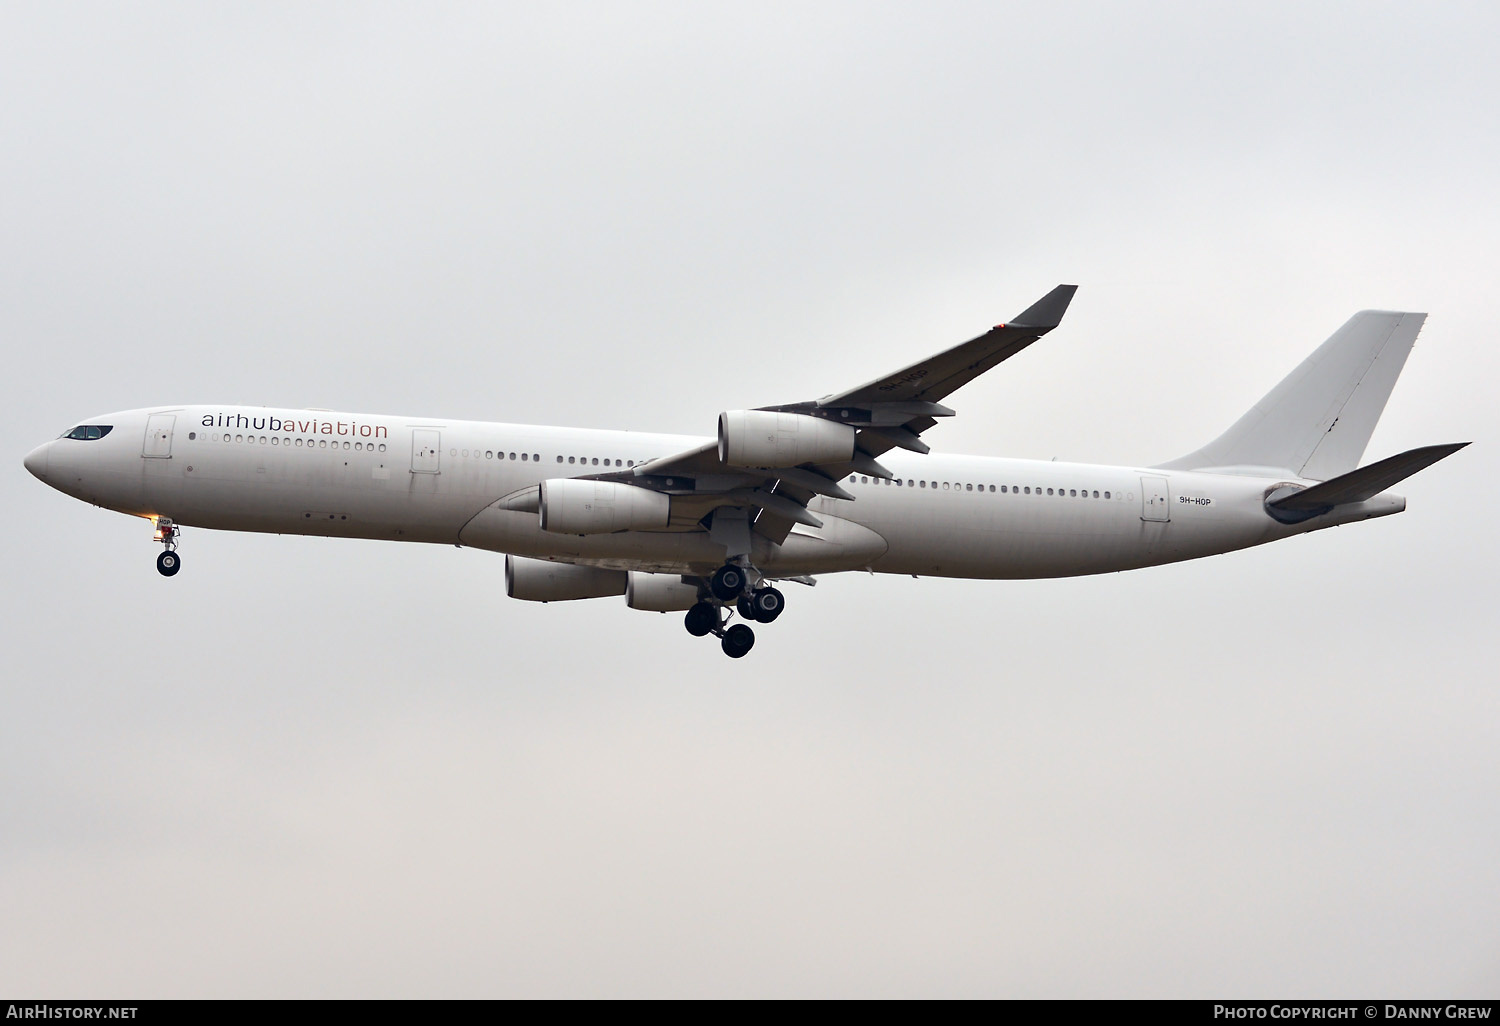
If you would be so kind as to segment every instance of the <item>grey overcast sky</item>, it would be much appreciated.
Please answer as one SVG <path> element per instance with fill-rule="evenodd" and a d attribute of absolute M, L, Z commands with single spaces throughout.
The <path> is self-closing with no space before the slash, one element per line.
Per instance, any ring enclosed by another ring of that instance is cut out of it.
<path fill-rule="evenodd" d="M 87 4 L 8 2 L 0 7 L 0 494 L 9 514 L 0 605 L 0 993 L 33 996 L 1489 996 L 1500 992 L 1500 698 L 1496 698 L 1497 170 L 1500 166 L 1500 8 L 1492 3 L 1113 3 Z M 719 410 L 815 398 L 972 337 L 1065 280 L 1082 286 L 1062 329 L 949 400 L 960 414 L 928 435 L 939 451 L 1148 464 L 1192 450 L 1231 422 L 1358 308 L 1431 312 L 1366 459 L 1446 440 L 1476 444 L 1403 485 L 1406 514 L 1209 560 L 1100 578 L 999 583 L 837 576 L 789 595 L 789 610 L 743 662 L 618 599 L 538 606 L 505 598 L 500 555 L 447 548 L 186 531 L 182 575 L 159 578 L 147 525 L 52 493 L 21 467 L 28 449 L 95 413 L 165 403 L 234 402 L 709 434 Z"/>

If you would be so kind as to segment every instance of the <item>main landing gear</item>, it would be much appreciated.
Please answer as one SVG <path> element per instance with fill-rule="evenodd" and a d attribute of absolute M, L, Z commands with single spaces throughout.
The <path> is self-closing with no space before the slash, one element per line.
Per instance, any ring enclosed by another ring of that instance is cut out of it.
<path fill-rule="evenodd" d="M 155 518 L 156 529 L 154 535 L 154 540 L 164 544 L 164 550 L 157 558 L 156 563 L 159 573 L 167 577 L 173 576 L 180 570 L 181 560 L 176 551 L 180 528 L 166 517 Z"/>
<path fill-rule="evenodd" d="M 752 588 L 749 583 L 751 574 L 745 568 L 732 564 L 725 564 L 709 580 L 709 591 L 721 605 L 701 600 L 687 611 L 683 625 L 690 634 L 701 637 L 711 633 L 721 638 L 721 648 L 731 658 L 741 658 L 750 651 L 755 641 L 754 631 L 745 623 L 726 627 L 728 616 L 721 613 L 722 608 L 731 605 L 747 621 L 770 623 L 778 617 L 784 608 L 784 595 L 773 587 Z"/>

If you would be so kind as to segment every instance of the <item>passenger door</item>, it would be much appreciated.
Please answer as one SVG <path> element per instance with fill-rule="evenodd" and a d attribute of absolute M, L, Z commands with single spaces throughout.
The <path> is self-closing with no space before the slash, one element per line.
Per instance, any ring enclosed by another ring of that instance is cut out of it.
<path fill-rule="evenodd" d="M 436 429 L 413 429 L 411 474 L 440 474 L 440 458 L 441 448 L 440 431 Z"/>
<path fill-rule="evenodd" d="M 149 416 L 143 443 L 143 458 L 170 458 L 175 415 L 162 414 Z"/>
<path fill-rule="evenodd" d="M 1142 510 L 1141 517 L 1142 521 L 1163 522 L 1170 522 L 1169 485 L 1167 479 L 1162 477 L 1144 476 L 1142 480 Z"/>

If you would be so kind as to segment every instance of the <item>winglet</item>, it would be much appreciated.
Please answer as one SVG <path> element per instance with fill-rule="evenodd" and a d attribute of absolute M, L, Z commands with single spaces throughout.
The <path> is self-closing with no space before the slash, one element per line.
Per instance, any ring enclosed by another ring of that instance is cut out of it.
<path fill-rule="evenodd" d="M 1059 325 L 1077 289 L 1076 285 L 1061 284 L 1013 319 L 1007 325 L 1014 327 L 1029 327 L 1051 329 Z"/>

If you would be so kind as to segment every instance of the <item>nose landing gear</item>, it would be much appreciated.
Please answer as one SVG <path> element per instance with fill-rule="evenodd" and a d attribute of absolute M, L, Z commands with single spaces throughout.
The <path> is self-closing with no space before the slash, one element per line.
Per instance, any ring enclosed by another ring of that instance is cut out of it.
<path fill-rule="evenodd" d="M 180 528 L 167 517 L 154 518 L 155 526 L 154 540 L 164 545 L 164 550 L 157 558 L 156 563 L 158 571 L 161 575 L 168 577 L 174 576 L 180 570 L 181 560 L 176 551 Z"/>

